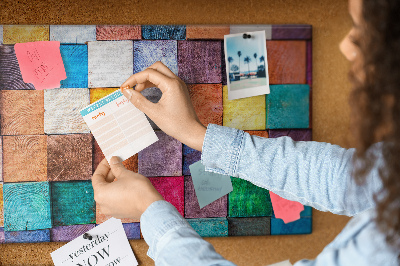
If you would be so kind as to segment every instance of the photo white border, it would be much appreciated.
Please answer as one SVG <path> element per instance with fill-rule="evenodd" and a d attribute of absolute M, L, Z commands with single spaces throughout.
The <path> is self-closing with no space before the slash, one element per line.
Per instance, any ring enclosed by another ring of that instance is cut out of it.
<path fill-rule="evenodd" d="M 232 100 L 256 96 L 268 94 L 270 93 L 269 80 L 268 68 L 267 51 L 266 47 L 265 30 L 261 31 L 245 32 L 235 34 L 224 35 L 225 62 L 227 67 L 226 68 L 226 72 L 228 92 L 228 100 Z M 230 91 L 229 70 L 228 57 L 226 40 L 233 37 L 243 36 L 243 33 L 252 35 L 254 34 L 263 38 L 264 42 L 264 49 L 265 57 L 264 64 L 265 62 L 266 80 L 266 86 L 262 86 L 242 89 Z"/>

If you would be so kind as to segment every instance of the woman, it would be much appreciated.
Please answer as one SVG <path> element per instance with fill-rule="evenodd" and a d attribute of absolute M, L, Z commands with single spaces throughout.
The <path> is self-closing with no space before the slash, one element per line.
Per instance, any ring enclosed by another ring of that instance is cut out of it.
<path fill-rule="evenodd" d="M 398 175 L 400 171 L 400 102 L 400 23 L 397 18 L 400 13 L 400 1 L 392 0 L 350 0 L 349 9 L 353 22 L 353 27 L 340 45 L 341 51 L 352 64 L 351 77 L 354 89 L 351 99 L 353 110 L 353 130 L 357 140 L 357 149 L 344 149 L 332 144 L 313 142 L 296 142 L 287 137 L 268 139 L 250 136 L 242 131 L 210 124 L 207 128 L 201 124 L 191 104 L 185 84 L 159 61 L 144 71 L 133 75 L 121 86 L 123 93 L 134 105 L 145 113 L 166 133 L 187 145 L 202 152 L 202 162 L 208 170 L 241 178 L 272 191 L 281 196 L 321 210 L 354 217 L 337 237 L 313 260 L 301 260 L 294 265 L 399 265 L 400 247 L 400 181 Z M 92 178 L 96 202 L 104 213 L 118 218 L 127 217 L 140 219 L 142 232 L 149 247 L 148 255 L 159 265 L 233 265 L 218 254 L 208 242 L 202 240 L 170 203 L 166 203 L 147 178 L 124 168 L 118 158 L 113 157 L 109 164 L 103 159 Z M 161 100 L 155 104 L 146 100 L 139 92 L 153 86 L 159 87 L 163 93 Z M 135 90 L 125 88 L 136 85 Z M 110 183 L 116 177 L 119 181 Z"/>

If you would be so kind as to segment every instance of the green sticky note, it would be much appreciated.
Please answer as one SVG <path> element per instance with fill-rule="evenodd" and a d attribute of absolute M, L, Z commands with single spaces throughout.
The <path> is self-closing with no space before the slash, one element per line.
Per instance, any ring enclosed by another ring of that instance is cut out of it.
<path fill-rule="evenodd" d="M 200 207 L 200 209 L 227 194 L 234 190 L 233 189 L 231 181 L 230 176 L 227 176 L 215 173 L 205 171 L 205 167 L 199 161 L 189 166 L 192 177 L 193 184 Z"/>

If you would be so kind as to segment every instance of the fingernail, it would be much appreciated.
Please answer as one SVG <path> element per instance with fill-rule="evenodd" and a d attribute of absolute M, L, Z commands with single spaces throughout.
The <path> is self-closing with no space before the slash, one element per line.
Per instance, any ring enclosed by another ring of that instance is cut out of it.
<path fill-rule="evenodd" d="M 117 157 L 118 156 L 114 156 L 110 159 L 110 163 L 113 164 L 118 164 L 122 162 L 121 158 Z"/>
<path fill-rule="evenodd" d="M 130 89 L 125 89 L 124 88 L 123 93 L 127 99 L 128 98 L 130 100 L 133 94 L 132 90 Z"/>

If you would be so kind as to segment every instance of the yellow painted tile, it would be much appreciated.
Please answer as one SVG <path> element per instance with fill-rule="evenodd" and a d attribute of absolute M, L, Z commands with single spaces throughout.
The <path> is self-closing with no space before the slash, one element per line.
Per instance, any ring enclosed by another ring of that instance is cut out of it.
<path fill-rule="evenodd" d="M 3 25 L 3 40 L 4 44 L 10 44 L 30 42 L 39 41 L 49 41 L 49 25 Z"/>
<path fill-rule="evenodd" d="M 228 91 L 227 86 L 223 86 L 223 126 L 231 127 L 242 130 L 265 130 L 266 126 L 266 108 L 265 95 L 257 96 L 246 98 L 234 100 L 228 100 Z"/>
<path fill-rule="evenodd" d="M 95 89 L 90 89 L 90 103 L 91 103 L 95 102 L 104 97 L 119 89 L 120 88 L 93 88 Z"/>

